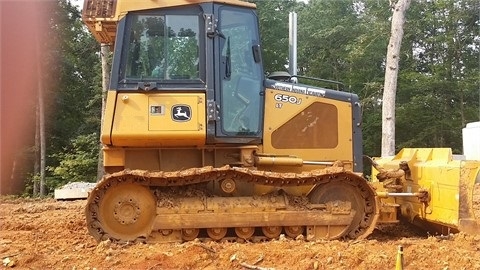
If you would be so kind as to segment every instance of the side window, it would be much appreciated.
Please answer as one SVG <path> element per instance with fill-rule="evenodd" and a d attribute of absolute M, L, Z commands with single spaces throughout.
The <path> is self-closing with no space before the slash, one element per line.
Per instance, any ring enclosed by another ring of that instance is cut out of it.
<path fill-rule="evenodd" d="M 222 88 L 221 91 L 222 99 L 221 110 L 223 131 L 228 134 L 235 135 L 254 135 L 258 133 L 260 129 L 260 92 L 262 88 L 262 83 L 261 64 L 254 61 L 252 46 L 257 42 L 258 36 L 256 22 L 256 18 L 252 12 L 242 10 L 225 8 L 221 10 L 219 22 L 220 30 L 224 37 L 221 43 L 221 53 L 223 70 L 221 69 Z"/>
<path fill-rule="evenodd" d="M 127 46 L 126 79 L 143 79 L 147 78 L 152 79 L 168 80 L 187 79 L 199 79 L 199 25 L 198 16 L 190 15 L 134 15 L 132 18 L 129 40 Z"/>

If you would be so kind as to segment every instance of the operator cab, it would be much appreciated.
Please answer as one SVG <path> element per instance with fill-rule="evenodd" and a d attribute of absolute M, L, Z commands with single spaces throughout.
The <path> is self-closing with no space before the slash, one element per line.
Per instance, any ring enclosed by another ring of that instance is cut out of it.
<path fill-rule="evenodd" d="M 206 101 L 206 143 L 260 143 L 262 138 L 264 93 L 264 78 L 260 52 L 260 39 L 258 29 L 258 19 L 255 11 L 249 8 L 213 3 L 202 3 L 202 4 L 162 9 L 153 9 L 128 13 L 119 23 L 113 63 L 110 89 L 127 92 L 186 93 L 205 93 Z"/>

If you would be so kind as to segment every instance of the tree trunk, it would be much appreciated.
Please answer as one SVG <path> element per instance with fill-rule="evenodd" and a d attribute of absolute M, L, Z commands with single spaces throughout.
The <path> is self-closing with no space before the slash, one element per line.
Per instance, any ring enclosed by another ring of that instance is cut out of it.
<path fill-rule="evenodd" d="M 110 77 L 110 69 L 111 71 L 110 62 L 110 49 L 108 44 L 101 44 L 101 53 L 102 75 L 102 98 L 101 121 L 101 130 L 103 130 L 103 125 L 105 108 L 106 98 L 107 93 L 109 85 Z M 100 143 L 100 147 L 99 156 L 97 170 L 97 182 L 101 179 L 105 173 L 103 165 L 103 152 L 101 149 L 102 145 Z"/>
<path fill-rule="evenodd" d="M 396 2 L 391 2 L 393 10 L 391 33 L 389 44 L 387 50 L 387 54 L 385 76 L 383 97 L 382 110 L 382 157 L 389 156 L 393 156 L 395 153 L 395 102 L 397 85 L 398 69 L 400 54 L 401 43 L 403 36 L 403 28 L 405 21 L 405 14 L 410 4 L 410 0 L 399 0 Z"/>
<path fill-rule="evenodd" d="M 42 69 L 42 62 L 41 39 L 37 31 L 35 35 L 36 43 L 37 71 L 38 100 L 38 108 L 39 118 L 38 116 L 39 124 L 40 162 L 40 179 L 39 192 L 40 196 L 45 196 L 45 190 L 46 192 L 45 183 L 46 157 L 46 149 L 45 126 L 45 116 L 44 99 L 44 95 Z"/>
<path fill-rule="evenodd" d="M 460 105 L 461 123 L 463 129 L 466 125 L 465 111 L 464 102 L 464 93 L 462 88 L 460 86 L 459 90 L 460 100 Z"/>
<path fill-rule="evenodd" d="M 40 78 L 39 81 L 39 113 L 40 147 L 40 196 L 44 196 L 46 188 L 45 187 L 45 180 L 46 160 L 46 149 L 45 126 L 45 111 L 44 109 L 43 86 Z"/>
<path fill-rule="evenodd" d="M 33 184 L 33 196 L 38 196 L 40 188 L 39 187 L 39 179 L 38 177 L 40 173 L 40 160 L 39 156 L 40 142 L 40 138 L 39 133 L 40 135 L 39 110 L 39 105 L 37 101 L 36 107 L 35 136 L 34 157 L 34 163 Z"/>

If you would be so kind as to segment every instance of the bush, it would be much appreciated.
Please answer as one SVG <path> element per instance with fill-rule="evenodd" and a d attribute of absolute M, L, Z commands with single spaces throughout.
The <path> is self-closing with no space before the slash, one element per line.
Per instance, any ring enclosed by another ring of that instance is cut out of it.
<path fill-rule="evenodd" d="M 95 133 L 85 135 L 80 135 L 73 139 L 68 147 L 64 149 L 64 152 L 54 154 L 53 157 L 60 161 L 59 165 L 55 167 L 48 167 L 48 170 L 52 173 L 53 179 L 50 180 L 53 182 L 48 184 L 49 187 L 57 187 L 70 182 L 96 182 L 99 147 L 98 135 Z"/>

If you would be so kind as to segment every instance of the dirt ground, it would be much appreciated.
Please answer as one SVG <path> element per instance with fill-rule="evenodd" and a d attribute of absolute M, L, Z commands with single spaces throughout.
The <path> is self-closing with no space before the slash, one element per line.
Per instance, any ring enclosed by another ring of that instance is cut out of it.
<path fill-rule="evenodd" d="M 429 236 L 424 232 L 419 233 L 403 225 L 375 231 L 367 240 L 355 241 L 322 241 L 310 242 L 282 238 L 274 241 L 258 243 L 238 243 L 196 242 L 148 245 L 144 244 L 115 244 L 108 241 L 98 243 L 87 233 L 86 224 L 83 216 L 85 201 L 56 201 L 52 199 L 39 200 L 12 198 L 0 198 L 0 255 L 3 262 L 0 269 L 103 269 L 250 269 L 301 269 L 395 269 L 398 246 L 404 246 L 404 269 L 480 269 L 480 236 L 467 235 L 462 233 L 445 237 Z"/>

